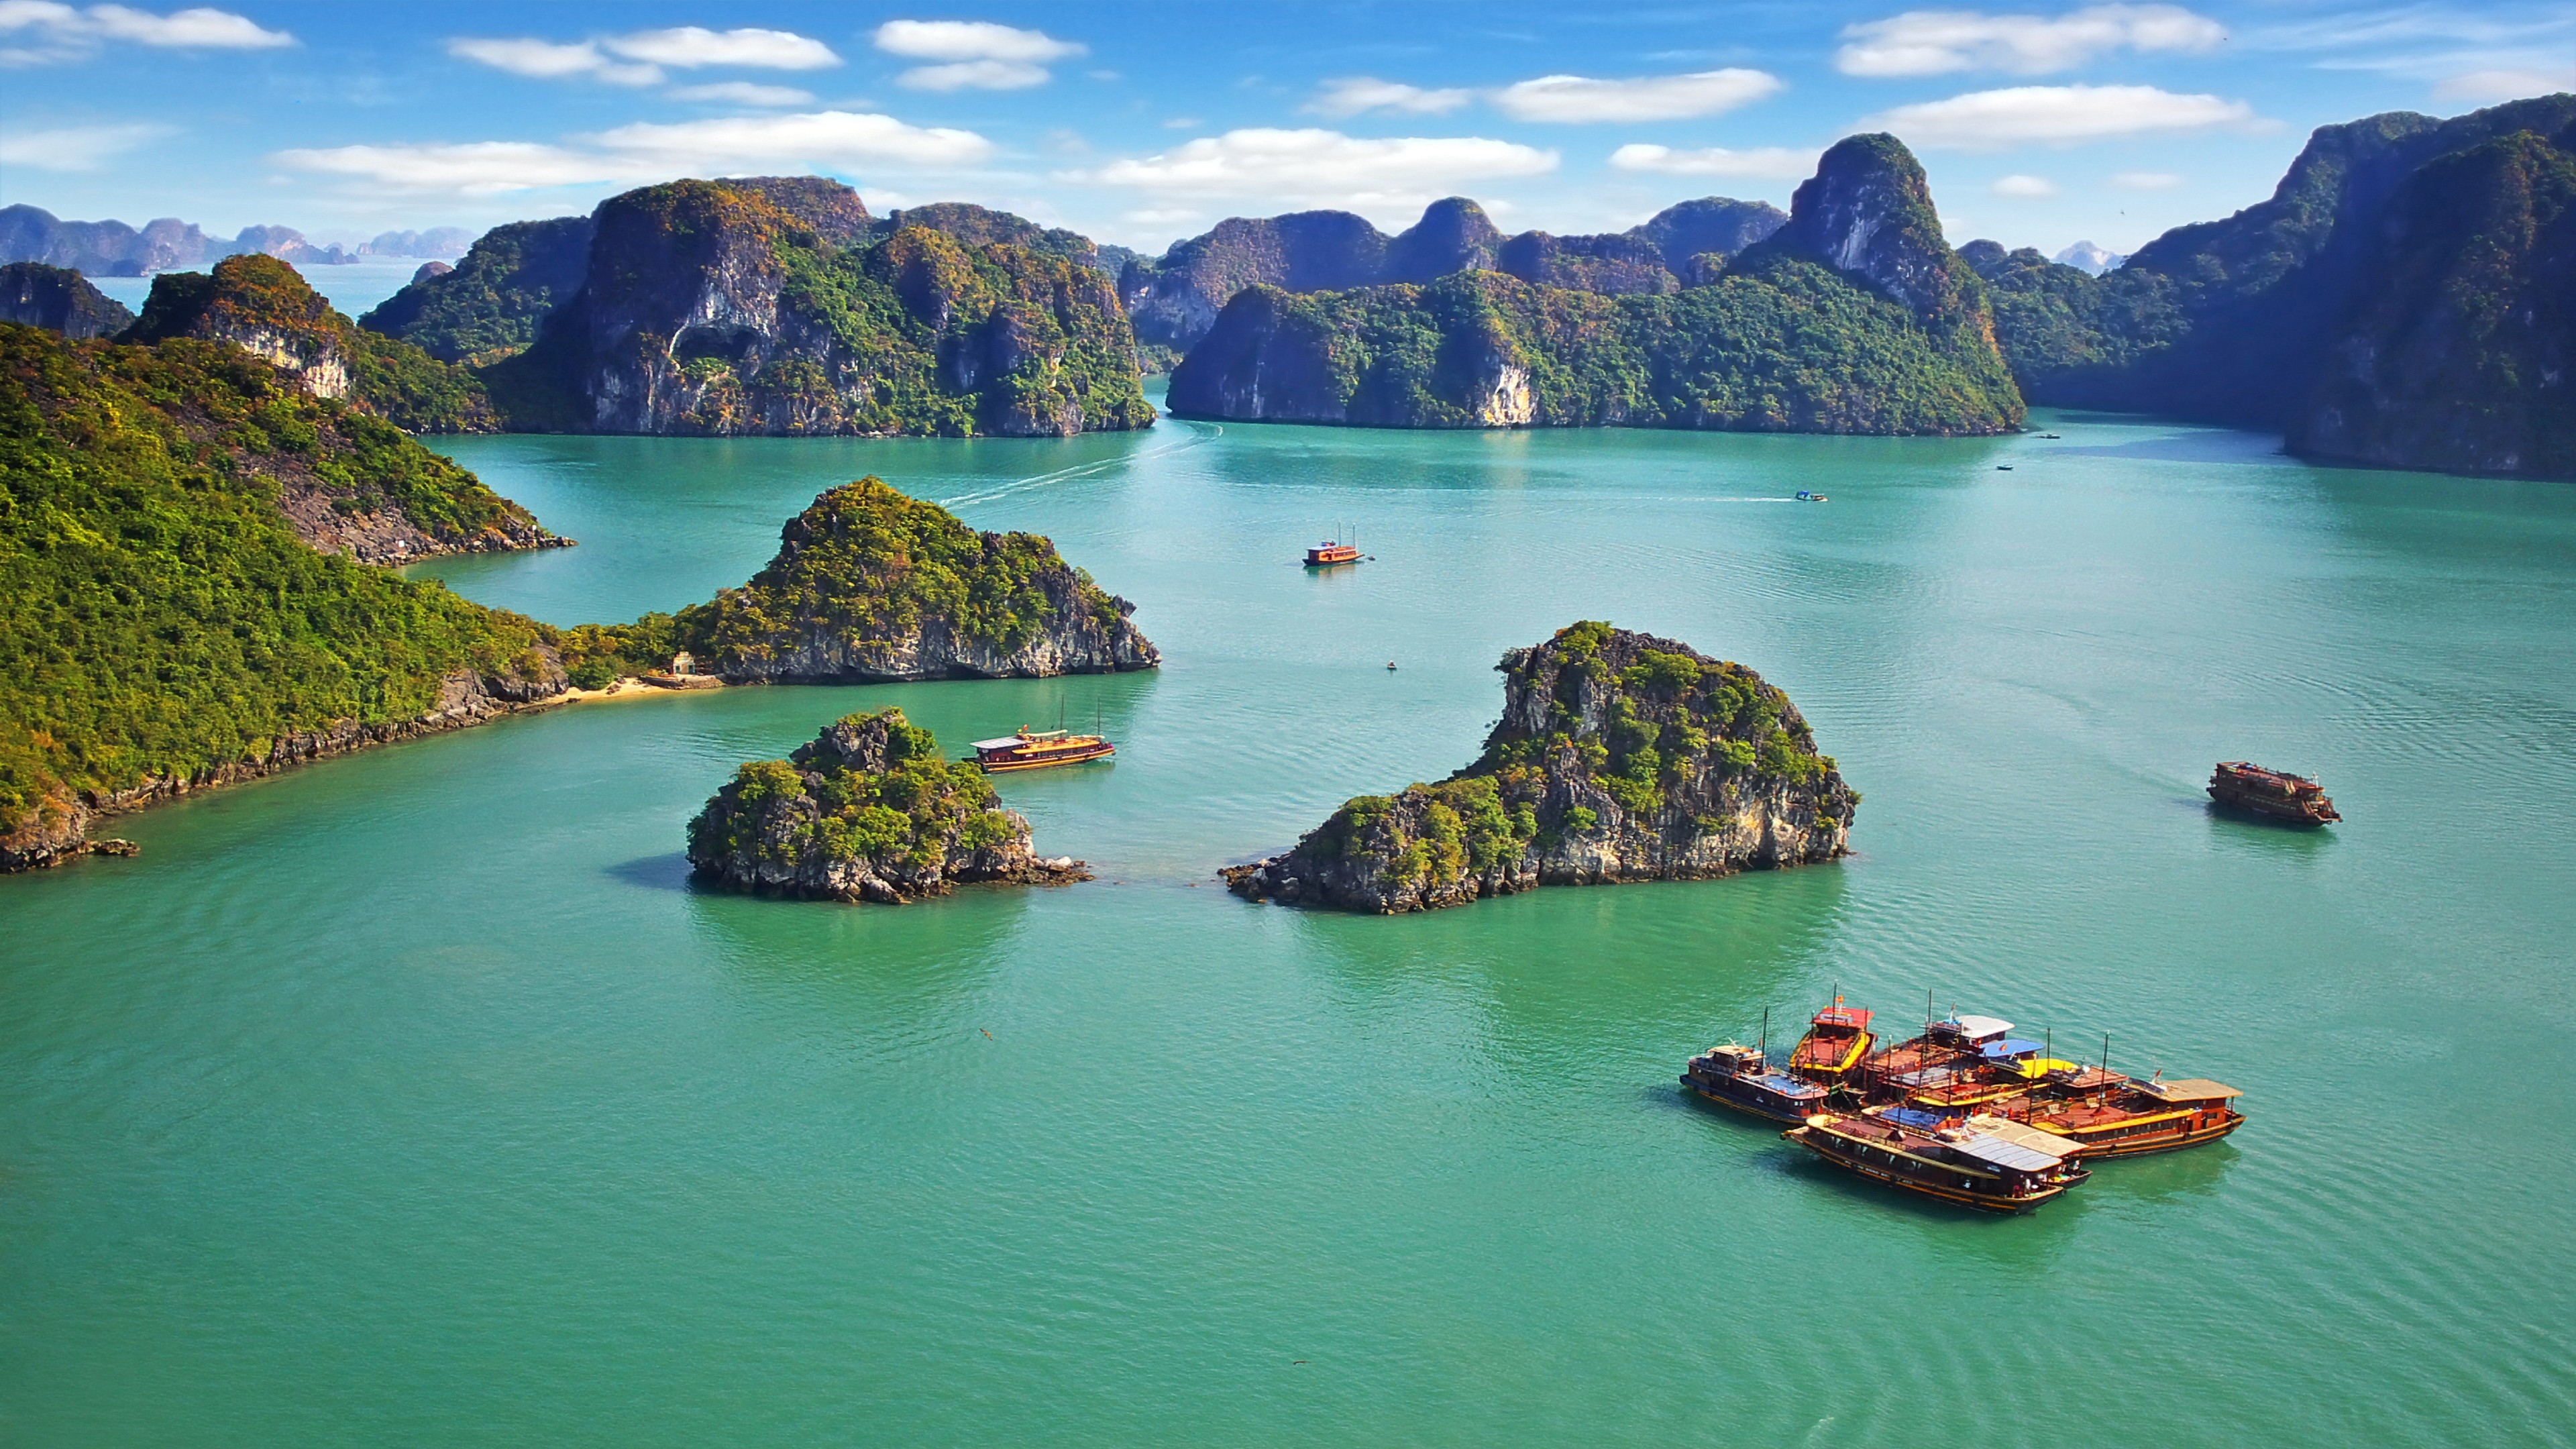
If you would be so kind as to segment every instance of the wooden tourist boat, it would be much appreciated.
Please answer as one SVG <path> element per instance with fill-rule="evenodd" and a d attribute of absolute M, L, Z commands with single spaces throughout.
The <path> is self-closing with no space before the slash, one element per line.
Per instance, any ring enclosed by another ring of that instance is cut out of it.
<path fill-rule="evenodd" d="M 1791 1051 L 1788 1064 L 1789 1072 L 1829 1086 L 1841 1084 L 1866 1057 L 1875 1039 L 1868 1029 L 1873 1013 L 1845 1006 L 1838 995 L 1832 1006 L 1815 1014 L 1809 1030 Z"/>
<path fill-rule="evenodd" d="M 1024 726 L 1012 736 L 973 742 L 974 760 L 987 774 L 1078 764 L 1114 756 L 1116 746 L 1097 734 L 1073 734 L 1065 730 L 1033 731 Z"/>
<path fill-rule="evenodd" d="M 2054 1199 L 2090 1175 L 2043 1132 L 1996 1119 L 1945 1116 L 1909 1108 L 1879 1106 L 1854 1113 L 1822 1112 L 1782 1135 L 1846 1171 L 1910 1192 L 1976 1210 L 2000 1213 L 2026 1213 Z"/>
<path fill-rule="evenodd" d="M 1331 540 L 1327 540 L 1305 551 L 1304 566 L 1310 568 L 1327 567 L 1345 564 L 1355 564 L 1363 559 L 1357 544 Z"/>
<path fill-rule="evenodd" d="M 2216 764 L 2206 792 L 2220 806 L 2296 825 L 2316 827 L 2342 818 L 2316 781 L 2302 776 L 2269 770 L 2246 761 Z"/>
<path fill-rule="evenodd" d="M 1978 1059 L 1979 1048 L 1987 1042 L 2006 1039 L 2012 1024 L 1996 1018 L 1955 1014 L 1950 1018 L 1927 1020 L 1923 1034 L 1876 1051 L 1863 1063 L 1859 1076 L 1865 1091 L 1878 1098 L 1901 1099 L 1905 1087 L 1947 1078 L 1954 1069 Z"/>
<path fill-rule="evenodd" d="M 1763 1048 L 1730 1043 L 1693 1058 L 1680 1079 L 1683 1086 L 1711 1102 L 1777 1122 L 1801 1124 L 1825 1106 L 1828 1090 L 1817 1083 L 1772 1069 Z"/>
<path fill-rule="evenodd" d="M 2048 1086 L 2003 1105 L 2000 1113 L 2066 1140 L 2084 1160 L 2171 1151 L 2215 1141 L 2234 1131 L 2246 1118 L 2230 1104 L 2241 1092 L 2210 1080 L 2141 1081 L 2087 1068 L 2075 1073 L 2051 1072 Z"/>

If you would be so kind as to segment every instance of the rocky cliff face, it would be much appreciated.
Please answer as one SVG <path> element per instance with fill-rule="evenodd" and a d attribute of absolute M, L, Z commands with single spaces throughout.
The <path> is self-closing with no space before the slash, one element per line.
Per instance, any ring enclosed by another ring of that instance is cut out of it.
<path fill-rule="evenodd" d="M 1130 621 L 1134 606 L 1099 589 L 1038 535 L 977 533 L 934 504 L 914 500 L 872 477 L 832 490 L 784 527 L 780 552 L 750 583 L 676 616 L 676 636 L 707 670 L 739 682 L 862 682 L 948 678 L 1034 677 L 1156 668 L 1160 654 Z"/>
<path fill-rule="evenodd" d="M 487 364 L 520 352 L 535 341 L 540 323 L 558 305 L 577 293 L 586 274 L 595 227 L 591 217 L 579 216 L 501 225 L 475 240 L 452 270 L 434 262 L 408 285 L 359 320 L 360 327 L 415 344 L 445 362 Z"/>
<path fill-rule="evenodd" d="M 1982 300 L 1973 274 L 1945 243 L 1924 173 L 1912 154 L 1893 135 L 1873 134 L 1846 138 L 1822 154 L 1816 174 L 1796 190 L 1788 223 L 1770 238 L 1767 246 L 1818 260 L 1860 280 L 1907 307 L 1930 325 L 1982 318 Z"/>
<path fill-rule="evenodd" d="M 2017 254 L 1986 259 L 2003 343 L 2025 391 L 2039 403 L 2158 412 L 2242 426 L 2285 429 L 2295 450 L 2389 465 L 2576 476 L 2543 439 L 2563 405 L 2559 373 L 2544 358 L 2567 348 L 2563 311 L 2548 306 L 2552 217 L 2550 156 L 2576 152 L 2576 95 L 2523 100 L 2447 120 L 2396 112 L 2317 130 L 2269 199 L 2225 219 L 2173 229 L 2100 278 Z"/>
<path fill-rule="evenodd" d="M 113 335 L 132 325 L 135 315 L 122 304 L 102 294 L 77 271 L 33 262 L 14 262 L 0 267 L 0 320 L 39 327 L 76 339 Z"/>
<path fill-rule="evenodd" d="M 1504 657 L 1505 709 L 1477 762 L 1443 782 L 1352 800 L 1286 854 L 1221 872 L 1230 889 L 1250 899 L 1386 914 L 1446 907 L 1548 885 L 1706 878 L 1831 860 L 1843 855 L 1859 795 L 1847 787 L 1788 698 L 1742 666 L 1710 659 L 1676 642 L 1584 622 Z"/>
<path fill-rule="evenodd" d="M 794 897 L 897 904 L 946 893 L 958 883 L 1064 884 L 1091 878 L 1079 860 L 1036 857 L 1025 817 L 999 807 L 998 797 L 974 765 L 945 761 L 931 733 L 910 725 L 899 709 L 844 717 L 785 760 L 748 763 L 708 803 L 689 828 L 688 857 L 701 879 L 729 889 Z"/>
<path fill-rule="evenodd" d="M 1209 333 L 1226 304 L 1257 285 L 1300 294 L 1404 283 L 1427 284 L 1458 272 L 1498 269 L 1534 283 L 1611 294 L 1670 292 L 1689 282 L 1692 257 L 1704 253 L 1734 254 L 1776 230 L 1787 217 L 1768 205 L 1713 197 L 1679 203 L 1626 233 L 1559 237 L 1536 231 L 1506 238 L 1472 199 L 1452 198 L 1431 204 L 1414 226 L 1390 239 L 1360 216 L 1334 211 L 1298 213 L 1263 219 L 1231 218 L 1202 236 L 1177 244 L 1161 260 L 1132 262 L 1121 274 L 1119 290 L 1141 342 L 1186 352 Z"/>
<path fill-rule="evenodd" d="M 2576 388 L 2569 375 L 2576 358 L 2576 150 L 2523 130 L 2426 162 L 2391 197 L 2353 287 L 2354 301 L 2325 337 L 2323 377 L 2286 427 L 2289 447 L 2302 454 L 2383 465 L 2483 473 L 2576 477 Z"/>
<path fill-rule="evenodd" d="M 970 247 L 931 227 L 901 226 L 870 245 L 855 194 L 809 177 L 788 183 L 679 182 L 616 196 L 599 207 L 590 261 L 579 293 L 544 319 L 536 346 L 484 373 L 514 428 L 658 434 L 915 434 L 1049 436 L 1150 425 L 1154 414 L 1138 389 L 1133 337 L 1106 276 L 1067 259 L 1000 242 Z"/>

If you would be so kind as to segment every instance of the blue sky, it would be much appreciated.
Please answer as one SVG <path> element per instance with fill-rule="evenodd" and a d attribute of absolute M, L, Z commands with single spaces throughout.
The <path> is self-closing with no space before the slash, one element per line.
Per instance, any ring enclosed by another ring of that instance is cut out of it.
<path fill-rule="evenodd" d="M 179 216 L 226 235 L 248 223 L 286 223 L 323 239 L 580 212 L 619 189 L 675 176 L 817 171 L 852 182 L 875 210 L 936 200 L 973 200 L 1151 250 L 1227 216 L 1340 205 L 1397 228 L 1441 194 L 1480 198 L 1505 228 L 1574 232 L 1626 228 L 1677 198 L 1716 194 L 1786 201 L 1822 146 L 1860 129 L 1893 129 L 1923 157 L 1954 242 L 1982 235 L 2052 251 L 2082 237 L 2125 251 L 2174 224 L 2217 217 L 2265 196 L 2313 126 L 2400 108 L 2444 115 L 2576 84 L 2576 2 L 2376 6 L 2288 0 L 2227 4 L 1964 8 L 1821 4 L 976 4 L 964 9 L 809 3 L 451 3 L 428 9 L 242 0 L 188 8 L 0 0 L 0 197 L 80 219 Z"/>

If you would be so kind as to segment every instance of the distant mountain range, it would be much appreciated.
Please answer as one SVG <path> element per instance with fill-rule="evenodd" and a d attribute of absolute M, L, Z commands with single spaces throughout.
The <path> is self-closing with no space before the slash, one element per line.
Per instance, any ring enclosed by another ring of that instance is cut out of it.
<path fill-rule="evenodd" d="M 2576 413 L 2567 382 L 2576 281 L 2576 97 L 2559 94 L 2443 120 L 2397 112 L 2317 130 L 2269 200 L 2224 220 L 2176 228 L 2126 258 L 2082 242 L 2052 258 L 1984 240 L 1949 249 L 1915 159 L 1895 137 L 1855 137 L 1830 150 L 1790 211 L 1716 196 L 1681 203 L 1621 234 L 1505 236 L 1472 199 L 1447 198 L 1393 237 L 1349 212 L 1233 218 L 1150 259 L 982 206 L 948 202 L 872 217 L 854 191 L 819 177 L 676 183 L 614 197 L 591 214 L 495 228 L 445 271 L 430 267 L 358 326 L 420 348 L 413 401 L 387 405 L 387 416 L 487 418 L 490 427 L 647 432 L 1065 432 L 1148 423 L 1136 369 L 1173 366 L 1172 405 L 1209 416 L 1407 427 L 1600 425 L 1958 434 L 2018 427 L 2025 402 L 2148 413 L 2282 431 L 2291 450 L 2324 460 L 2576 478 Z M 183 224 L 64 223 L 23 205 L 0 212 L 0 253 L 100 271 L 169 267 L 219 246 Z M 115 316 L 51 277 L 27 276 L 6 301 L 14 315 L 106 331 Z M 251 227 L 226 248 L 295 257 L 293 232 Z M 456 234 L 389 234 L 369 246 L 410 255 L 452 243 Z"/>
<path fill-rule="evenodd" d="M 208 264 L 225 256 L 252 253 L 270 255 L 300 266 L 349 264 L 369 256 L 396 258 L 453 258 L 462 254 L 473 238 L 471 231 L 455 227 L 386 232 L 352 250 L 336 245 L 318 246 L 293 227 L 251 225 L 229 240 L 208 236 L 199 226 L 172 218 L 153 219 L 139 230 L 119 221 L 65 221 L 40 208 L 21 204 L 0 208 L 0 264 L 24 261 L 74 269 L 91 276 L 135 276 Z"/>

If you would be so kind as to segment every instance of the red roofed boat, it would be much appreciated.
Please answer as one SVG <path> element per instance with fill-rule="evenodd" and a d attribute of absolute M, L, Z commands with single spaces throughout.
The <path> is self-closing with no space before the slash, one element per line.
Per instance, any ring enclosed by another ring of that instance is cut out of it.
<path fill-rule="evenodd" d="M 1362 556 L 1356 544 L 1332 540 L 1327 540 L 1305 551 L 1304 566 L 1311 568 L 1355 563 L 1361 560 Z"/>
<path fill-rule="evenodd" d="M 2342 819 L 2316 781 L 2298 775 L 2269 770 L 2246 761 L 2218 763 L 2206 791 L 2221 806 L 2297 825 L 2318 826 Z"/>
<path fill-rule="evenodd" d="M 1815 1015 L 1810 1028 L 1789 1054 L 1789 1072 L 1828 1085 L 1837 1085 L 1865 1059 L 1875 1039 L 1868 1029 L 1873 1013 L 1845 1006 L 1838 995 L 1833 1005 Z"/>

